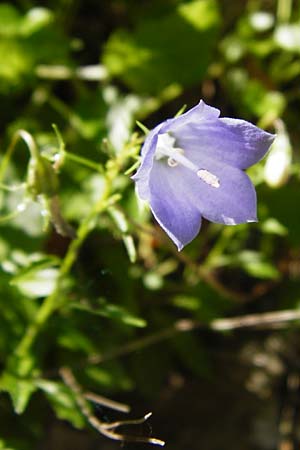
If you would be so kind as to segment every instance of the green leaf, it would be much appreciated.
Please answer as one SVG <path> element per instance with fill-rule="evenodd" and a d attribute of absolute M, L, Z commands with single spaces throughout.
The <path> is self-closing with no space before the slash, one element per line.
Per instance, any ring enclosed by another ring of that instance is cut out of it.
<path fill-rule="evenodd" d="M 249 113 L 263 119 L 266 123 L 266 125 L 273 123 L 276 118 L 281 117 L 286 106 L 286 100 L 284 96 L 281 92 L 273 90 L 271 91 L 267 90 L 263 83 L 256 79 L 250 79 L 247 72 L 243 69 L 239 68 L 228 70 L 226 77 L 227 88 L 233 102 L 242 113 L 250 115 Z"/>
<path fill-rule="evenodd" d="M 80 412 L 76 403 L 74 395 L 68 388 L 61 383 L 54 382 L 46 380 L 38 380 L 36 383 L 37 387 L 42 390 L 45 394 L 51 405 L 56 415 L 59 419 L 68 420 L 71 424 L 77 428 L 83 428 L 85 424 L 85 420 L 83 416 Z"/>
<path fill-rule="evenodd" d="M 3 439 L 0 439 L 0 450 L 15 450 L 17 449 L 10 446 L 10 445 L 6 443 Z"/>
<path fill-rule="evenodd" d="M 47 296 L 51 294 L 55 288 L 57 278 L 59 273 L 58 268 L 53 266 L 53 261 L 49 260 L 32 266 L 22 270 L 11 280 L 11 284 L 16 287 L 25 295 L 31 298 L 43 297 Z"/>
<path fill-rule="evenodd" d="M 224 255 L 220 255 L 216 256 L 213 262 L 213 266 L 218 267 L 224 267 L 229 266 L 234 267 L 238 267 L 242 269 L 250 275 L 258 278 L 267 279 L 278 279 L 280 274 L 278 270 L 271 261 L 267 260 L 264 254 L 257 251 L 247 250 L 243 250 L 236 254 Z"/>
<path fill-rule="evenodd" d="M 87 354 L 92 353 L 96 353 L 97 349 L 94 341 L 88 338 L 88 336 L 70 324 L 68 324 L 61 329 L 57 336 L 57 340 L 59 345 L 69 350 L 77 352 L 82 351 Z"/>
<path fill-rule="evenodd" d="M 120 77 L 127 85 L 138 92 L 155 94 L 172 84 L 184 86 L 189 86 L 200 81 L 204 76 L 211 58 L 219 22 L 219 15 L 216 0 L 195 0 L 187 3 L 180 4 L 169 13 L 155 19 L 148 19 L 141 23 L 133 33 L 121 30 L 116 31 L 110 38 L 104 51 L 104 63 L 112 75 Z"/>
<path fill-rule="evenodd" d="M 106 367 L 101 366 L 90 366 L 85 369 L 85 373 L 90 381 L 94 383 L 96 390 L 100 385 L 102 389 L 111 390 L 115 389 L 128 390 L 132 389 L 133 385 L 131 379 L 130 379 L 121 365 L 114 361 L 110 361 L 112 362 L 106 363 Z"/>
<path fill-rule="evenodd" d="M 263 254 L 255 251 L 245 250 L 236 255 L 232 256 L 232 262 L 236 265 L 241 267 L 250 275 L 258 278 L 267 279 L 277 279 L 279 276 L 279 272 L 277 268 L 270 262 L 266 260 Z"/>
<path fill-rule="evenodd" d="M 135 316 L 128 312 L 124 307 L 106 302 L 106 300 L 102 298 L 97 300 L 98 306 L 94 308 L 87 304 L 81 303 L 72 304 L 71 307 L 93 314 L 108 318 L 115 321 L 128 325 L 135 327 L 142 328 L 147 325 L 145 320 L 141 318 Z"/>
<path fill-rule="evenodd" d="M 3 84 L 0 88 L 0 92 L 6 89 L 5 87 L 17 86 L 21 78 L 26 75 L 32 70 L 33 62 L 33 55 L 26 51 L 22 43 L 11 39 L 0 38 L 0 43 L 0 75 L 1 83 Z"/>
<path fill-rule="evenodd" d="M 121 232 L 123 241 L 129 257 L 129 259 L 132 263 L 136 262 L 137 255 L 136 254 L 136 250 L 133 238 L 129 233 L 129 225 L 126 217 L 122 210 L 118 209 L 114 207 L 110 207 L 108 211 L 112 218 L 114 222 L 117 226 L 120 231 Z"/>
<path fill-rule="evenodd" d="M 25 379 L 17 378 L 10 374 L 6 372 L 2 376 L 0 380 L 0 391 L 8 392 L 12 400 L 15 412 L 18 414 L 22 414 L 25 410 L 31 396 L 37 389 L 32 379 Z"/>
<path fill-rule="evenodd" d="M 266 279 L 278 279 L 279 275 L 279 272 L 276 267 L 269 262 L 263 261 L 255 261 L 251 262 L 247 262 L 249 263 L 243 265 L 245 269 L 248 274 L 257 278 Z"/>
<path fill-rule="evenodd" d="M 258 197 L 261 198 L 264 203 L 262 210 L 266 218 L 272 217 L 281 223 L 288 231 L 287 238 L 292 244 L 298 246 L 300 242 L 300 236 L 299 232 L 300 224 L 300 217 L 295 209 L 295 205 L 298 205 L 300 201 L 300 195 L 299 184 L 295 181 L 291 181 L 290 183 L 285 185 L 278 189 L 270 189 L 263 185 L 258 188 Z"/>
<path fill-rule="evenodd" d="M 22 17 L 16 8 L 12 5 L 8 3 L 3 3 L 0 7 L 0 36 L 13 36 L 19 33 L 20 28 L 22 21 Z"/>
<path fill-rule="evenodd" d="M 53 14 L 49 9 L 42 7 L 38 7 L 30 9 L 23 17 L 18 10 L 12 5 L 7 3 L 3 3 L 0 7 L 0 36 L 12 37 L 21 35 L 28 36 L 33 33 L 39 30 L 50 23 L 53 18 Z"/>
<path fill-rule="evenodd" d="M 68 43 L 59 29 L 54 24 L 52 12 L 48 9 L 40 7 L 33 8 L 23 15 L 15 8 L 7 3 L 0 6 L 0 75 L 1 80 L 0 89 L 0 93 L 4 92 L 8 92 L 12 89 L 21 88 L 33 82 L 35 78 L 35 73 L 36 65 L 40 63 L 47 64 L 57 64 L 63 61 L 68 65 Z"/>
<path fill-rule="evenodd" d="M 260 226 L 261 229 L 264 233 L 277 235 L 280 236 L 286 236 L 288 233 L 288 229 L 277 220 L 274 218 L 269 218 L 263 222 Z"/>
<path fill-rule="evenodd" d="M 51 23 L 53 19 L 53 13 L 49 9 L 42 7 L 36 7 L 29 10 L 24 17 L 21 26 L 21 32 L 23 36 L 28 36 L 38 31 Z"/>
<path fill-rule="evenodd" d="M 172 300 L 172 304 L 177 307 L 189 311 L 198 311 L 202 306 L 202 302 L 199 298 L 187 295 L 176 295 Z"/>

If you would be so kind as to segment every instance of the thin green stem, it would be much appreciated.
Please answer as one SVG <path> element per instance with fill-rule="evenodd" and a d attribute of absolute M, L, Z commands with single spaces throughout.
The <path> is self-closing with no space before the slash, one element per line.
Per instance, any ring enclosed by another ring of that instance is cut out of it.
<path fill-rule="evenodd" d="M 43 326 L 56 309 L 62 304 L 61 297 L 64 287 L 63 285 L 65 278 L 69 273 L 78 256 L 79 251 L 81 246 L 93 227 L 97 216 L 104 211 L 120 198 L 117 194 L 113 195 L 113 181 L 120 172 L 124 163 L 131 152 L 125 149 L 115 159 L 110 161 L 107 165 L 107 172 L 105 178 L 105 187 L 100 198 L 95 204 L 89 215 L 83 220 L 79 228 L 75 239 L 71 243 L 64 259 L 61 264 L 55 290 L 46 298 L 38 311 L 34 320 L 27 329 L 16 350 L 16 354 L 20 357 L 29 352 Z"/>
<path fill-rule="evenodd" d="M 290 21 L 292 10 L 292 0 L 278 0 L 277 5 L 277 17 L 278 21 L 283 23 L 287 23 Z"/>
<path fill-rule="evenodd" d="M 100 213 L 106 208 L 111 190 L 111 183 L 107 183 L 106 188 L 98 202 L 96 204 L 91 212 L 81 224 L 78 230 L 76 238 L 71 243 L 64 259 L 61 265 L 56 287 L 53 293 L 46 298 L 38 311 L 34 321 L 28 328 L 24 336 L 18 346 L 16 351 L 19 356 L 26 354 L 32 345 L 39 332 L 47 320 L 57 308 L 60 303 L 60 296 L 62 295 L 63 283 L 65 277 L 70 271 L 78 255 L 79 249 L 92 228 L 92 224 L 99 213 Z"/>
<path fill-rule="evenodd" d="M 49 95 L 47 100 L 52 108 L 56 111 L 78 132 L 80 136 L 83 136 L 84 134 L 82 130 L 83 129 L 82 122 L 79 116 L 74 113 L 65 103 L 53 95 Z"/>
<path fill-rule="evenodd" d="M 25 210 L 26 206 L 24 204 L 20 204 L 15 211 L 12 212 L 6 215 L 2 216 L 0 216 L 0 224 L 3 224 L 14 219 Z"/>
<path fill-rule="evenodd" d="M 25 184 L 23 183 L 18 185 L 10 186 L 9 186 L 5 184 L 0 182 L 0 190 L 1 190 L 9 192 L 16 192 L 20 190 L 25 188 Z"/>
<path fill-rule="evenodd" d="M 235 231 L 234 227 L 228 227 L 223 229 L 218 238 L 216 242 L 209 253 L 203 265 L 205 268 L 209 269 L 214 267 L 218 257 L 224 254 L 228 243 L 236 231 Z"/>
<path fill-rule="evenodd" d="M 32 158 L 39 159 L 40 155 L 37 147 L 33 138 L 27 131 L 23 130 L 18 130 L 14 135 L 8 148 L 1 162 L 0 167 L 0 181 L 2 181 L 10 160 L 15 150 L 17 143 L 21 139 L 25 142 L 30 152 Z"/>
<path fill-rule="evenodd" d="M 66 158 L 70 160 L 83 166 L 85 166 L 93 170 L 95 170 L 99 172 L 103 172 L 103 169 L 101 165 L 94 162 L 85 158 L 72 153 L 70 153 L 64 150 L 63 155 Z"/>
<path fill-rule="evenodd" d="M 10 144 L 1 161 L 0 166 L 0 182 L 2 183 L 10 161 L 13 154 L 16 148 L 17 143 L 21 138 L 27 146 L 31 156 L 31 158 L 38 160 L 41 157 L 35 142 L 32 136 L 26 131 L 21 129 L 16 131 L 13 136 Z M 2 194 L 0 194 L 0 205 L 2 202 Z"/>

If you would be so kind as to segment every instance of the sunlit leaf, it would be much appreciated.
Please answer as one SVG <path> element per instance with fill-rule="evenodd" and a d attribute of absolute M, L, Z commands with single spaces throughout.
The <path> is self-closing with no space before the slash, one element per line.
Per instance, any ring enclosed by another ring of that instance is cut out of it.
<path fill-rule="evenodd" d="M 213 0 L 195 0 L 188 3 L 180 4 L 170 13 L 153 20 L 149 19 L 141 23 L 133 33 L 121 30 L 113 33 L 107 44 L 104 55 L 104 62 L 112 75 L 120 77 L 132 88 L 139 92 L 146 93 L 156 93 L 170 84 L 176 84 L 187 86 L 200 81 L 206 73 L 207 66 L 210 61 L 219 23 L 219 17 L 217 3 Z"/>
<path fill-rule="evenodd" d="M 83 428 L 85 421 L 83 416 L 80 412 L 77 404 L 75 400 L 74 395 L 68 388 L 61 383 L 51 381 L 47 380 L 40 380 L 36 381 L 36 387 L 44 392 L 52 407 L 56 415 L 59 419 L 68 420 L 71 424 L 77 428 Z"/>
<path fill-rule="evenodd" d="M 73 307 L 80 310 L 85 311 L 92 314 L 101 316 L 119 322 L 123 323 L 130 326 L 139 327 L 146 327 L 146 321 L 129 313 L 124 307 L 106 302 L 104 298 L 100 298 L 97 302 L 97 307 L 92 307 L 84 303 L 74 303 Z"/>
<path fill-rule="evenodd" d="M 17 378 L 10 374 L 5 372 L 0 379 L 0 391 L 8 392 L 12 400 L 15 412 L 18 414 L 22 414 L 25 410 L 32 394 L 36 391 L 36 387 L 33 380 L 24 378 Z"/>

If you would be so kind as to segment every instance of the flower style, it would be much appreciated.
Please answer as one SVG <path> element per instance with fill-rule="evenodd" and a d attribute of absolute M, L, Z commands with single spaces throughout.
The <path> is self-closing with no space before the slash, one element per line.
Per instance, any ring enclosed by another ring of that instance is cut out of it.
<path fill-rule="evenodd" d="M 220 110 L 206 105 L 202 100 L 195 107 L 178 117 L 164 121 L 152 130 L 147 137 L 141 151 L 142 161 L 137 173 L 133 176 L 139 197 L 148 202 L 156 219 L 180 250 L 198 234 L 203 217 L 213 222 L 231 225 L 257 221 L 256 210 L 256 193 L 251 181 L 243 170 L 256 163 L 265 155 L 273 141 L 275 136 L 260 129 L 247 121 L 229 118 L 219 118 Z"/>

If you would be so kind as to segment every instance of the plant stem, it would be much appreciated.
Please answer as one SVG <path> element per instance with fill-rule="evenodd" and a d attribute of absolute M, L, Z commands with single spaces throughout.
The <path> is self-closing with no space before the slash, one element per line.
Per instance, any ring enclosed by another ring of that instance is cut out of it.
<path fill-rule="evenodd" d="M 102 172 L 102 166 L 99 164 L 93 161 L 87 159 L 83 157 L 64 151 L 63 155 L 68 159 L 83 166 L 85 166 L 93 170 L 95 170 L 99 172 Z"/>
<path fill-rule="evenodd" d="M 292 0 L 278 0 L 277 5 L 277 18 L 279 22 L 283 23 L 287 23 L 290 21 L 292 10 Z"/>
<path fill-rule="evenodd" d="M 100 213 L 106 208 L 111 186 L 107 183 L 106 189 L 100 199 L 96 204 L 91 212 L 81 224 L 78 230 L 76 238 L 71 243 L 60 268 L 59 274 L 56 287 L 53 293 L 46 298 L 38 311 L 34 321 L 28 328 L 17 349 L 17 354 L 20 356 L 28 352 L 40 330 L 48 319 L 57 308 L 60 302 L 61 288 L 65 277 L 70 271 L 78 255 L 79 249 L 92 228 L 92 224 L 99 213 Z"/>
<path fill-rule="evenodd" d="M 39 333 L 48 319 L 61 304 L 60 298 L 62 294 L 65 277 L 68 275 L 78 255 L 80 248 L 87 236 L 93 228 L 97 216 L 104 211 L 121 197 L 113 194 L 113 182 L 117 175 L 119 174 L 125 160 L 128 158 L 129 152 L 123 151 L 115 159 L 110 161 L 107 165 L 107 172 L 105 178 L 105 187 L 100 198 L 96 203 L 88 216 L 82 222 L 77 232 L 76 238 L 72 241 L 64 258 L 61 264 L 55 290 L 46 298 L 38 311 L 34 320 L 27 329 L 16 350 L 16 354 L 20 357 L 28 353 L 33 345 Z"/>
<path fill-rule="evenodd" d="M 1 161 L 0 166 L 0 183 L 2 183 L 9 164 L 11 158 L 16 148 L 16 146 L 19 140 L 22 139 L 28 148 L 29 152 L 30 152 L 31 158 L 38 160 L 40 157 L 39 151 L 33 138 L 27 131 L 20 129 L 15 132 L 13 136 L 9 146 L 6 151 Z M 0 194 L 0 206 L 2 202 L 2 194 Z"/>

